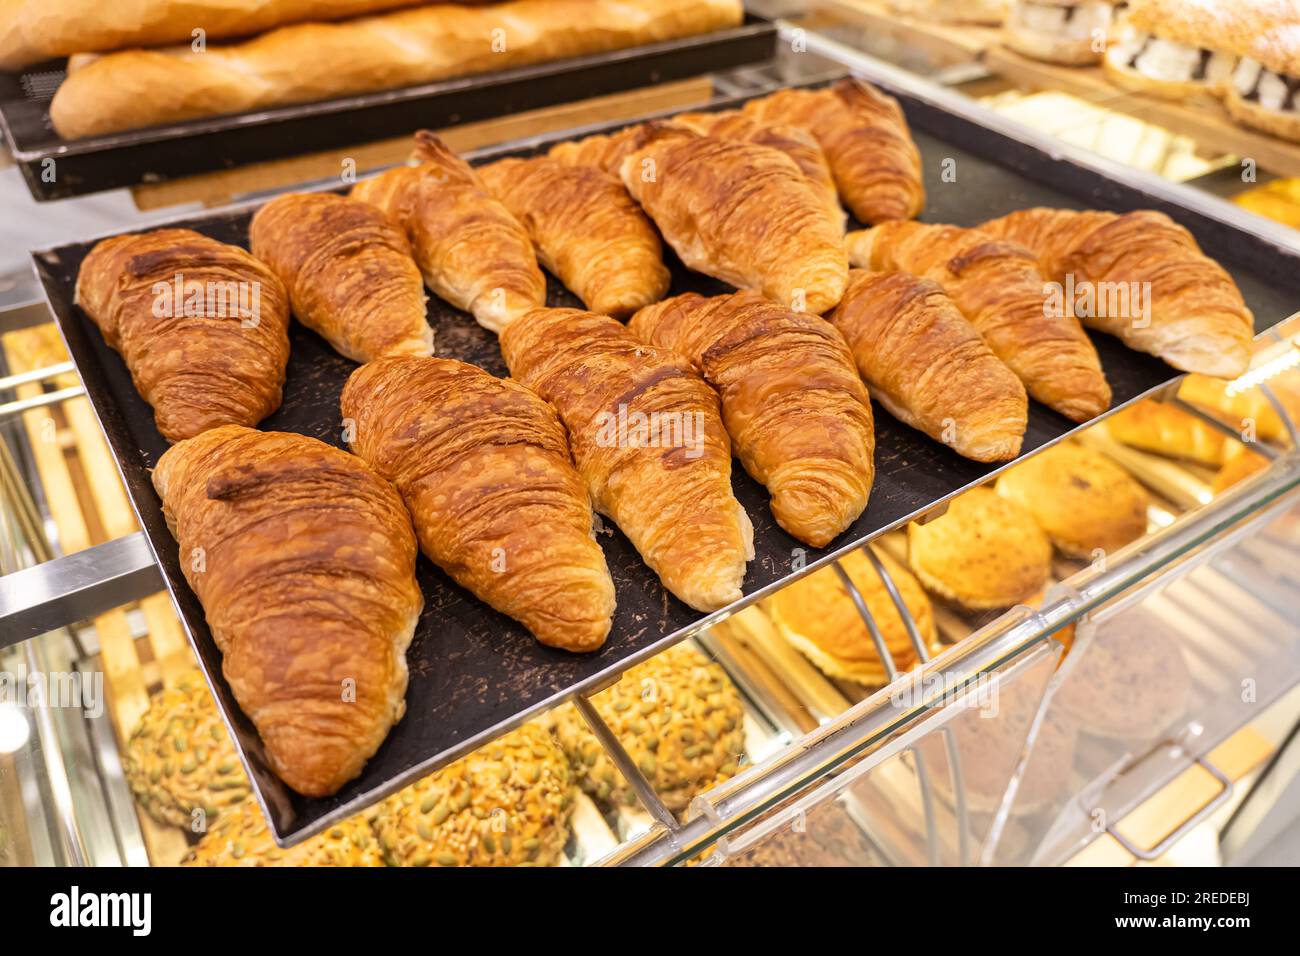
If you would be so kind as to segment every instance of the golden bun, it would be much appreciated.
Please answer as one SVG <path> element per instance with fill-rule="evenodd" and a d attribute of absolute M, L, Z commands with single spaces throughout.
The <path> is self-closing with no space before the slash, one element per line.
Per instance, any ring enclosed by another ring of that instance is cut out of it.
<path fill-rule="evenodd" d="M 1172 404 L 1145 399 L 1117 412 L 1106 421 L 1106 429 L 1111 438 L 1125 445 L 1158 454 L 1213 466 L 1223 464 L 1227 439 L 1221 432 L 1192 414 Z"/>
<path fill-rule="evenodd" d="M 910 566 L 924 587 L 942 599 L 972 611 L 1001 609 L 1030 599 L 1045 587 L 1050 574 L 1052 550 L 1050 539 L 1027 510 L 982 485 L 963 494 L 949 502 L 947 513 L 924 524 L 912 523 L 908 529 Z"/>
<path fill-rule="evenodd" d="M 1067 441 L 1045 450 L 1008 470 L 997 480 L 996 493 L 1027 510 L 1048 535 L 1057 549 L 1067 556 L 1091 560 L 1095 551 L 1112 552 L 1146 533 L 1149 498 L 1142 486 L 1123 469 L 1101 453 Z"/>
<path fill-rule="evenodd" d="M 183 866 L 235 867 L 337 867 L 384 866 L 377 842 L 365 818 L 359 815 L 332 826 L 324 832 L 288 849 L 282 849 L 276 845 L 256 801 L 246 800 L 222 815 L 182 862 Z"/>
<path fill-rule="evenodd" d="M 867 627 L 834 567 L 825 567 L 785 587 L 768 600 L 766 607 L 777 631 L 827 675 L 872 686 L 883 686 L 889 679 Z M 869 558 L 859 549 L 838 561 L 857 589 L 877 625 L 899 672 L 911 671 L 917 664 L 917 655 L 902 618 Z M 895 584 L 928 647 L 937 647 L 937 632 L 931 604 L 914 575 L 881 552 L 879 558 Z"/>

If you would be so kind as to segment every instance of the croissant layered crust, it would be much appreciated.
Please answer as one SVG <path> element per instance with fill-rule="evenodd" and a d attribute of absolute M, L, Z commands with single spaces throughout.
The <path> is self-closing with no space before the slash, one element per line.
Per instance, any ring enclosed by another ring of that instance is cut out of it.
<path fill-rule="evenodd" d="M 477 170 L 487 187 L 525 228 L 533 241 L 542 264 L 555 275 L 595 313 L 624 318 L 636 310 L 659 300 L 668 289 L 670 277 L 662 259 L 662 247 L 656 230 L 617 178 L 591 166 L 568 166 L 543 156 L 530 159 L 505 159 Z"/>
<path fill-rule="evenodd" d="M 1011 460 L 1018 455 L 1027 423 L 1027 393 L 1018 378 L 997 358 L 936 282 L 902 272 L 880 273 L 854 269 L 843 302 L 826 318 L 842 332 L 874 397 L 897 419 L 974 460 L 988 462 Z"/>
<path fill-rule="evenodd" d="M 767 147 L 703 136 L 681 127 L 651 122 L 640 129 L 635 150 L 624 158 L 620 173 L 626 187 L 642 205 L 687 267 L 720 279 L 742 289 L 753 289 L 786 306 L 819 314 L 834 306 L 842 295 L 848 267 L 840 230 L 797 166 L 787 155 Z"/>
<path fill-rule="evenodd" d="M 1077 309 L 1083 324 L 1115 336 L 1133 349 L 1155 355 L 1179 370 L 1223 377 L 1239 376 L 1248 369 L 1254 319 L 1234 281 L 1220 265 L 1203 254 L 1191 234 L 1164 214 L 1146 209 L 1123 214 L 1038 208 L 1019 211 L 980 225 L 979 230 L 1019 243 L 1035 253 L 1045 276 L 1065 287 L 1093 290 L 1093 307 Z M 1106 305 L 1112 289 L 1125 294 L 1114 301 L 1128 306 L 1113 309 Z"/>
<path fill-rule="evenodd" d="M 342 415 L 353 426 L 352 449 L 397 488 L 412 514 L 423 552 L 462 586 L 499 611 L 521 622 L 544 644 L 573 651 L 598 649 L 609 633 L 615 602 L 614 587 L 601 549 L 592 536 L 592 512 L 586 488 L 572 463 L 563 427 L 551 406 L 526 388 L 459 361 L 435 358 L 389 357 L 364 365 L 352 374 L 341 396 Z"/>
<path fill-rule="evenodd" d="M 180 441 L 222 424 L 254 425 L 279 408 L 289 351 L 288 334 L 289 306 L 287 293 L 277 276 L 245 250 L 182 228 L 109 238 L 97 244 L 85 258 L 77 280 L 76 301 L 100 329 L 107 343 L 122 355 L 138 392 L 153 407 L 158 431 L 170 441 Z"/>
<path fill-rule="evenodd" d="M 284 195 L 264 205 L 253 218 L 249 231 L 252 252 L 278 275 L 288 291 L 294 313 L 301 322 L 324 337 L 340 354 L 359 363 L 387 354 L 432 355 L 433 333 L 427 322 L 423 282 L 406 235 L 379 210 L 365 202 L 331 193 Z"/>
<path fill-rule="evenodd" d="M 846 237 L 851 264 L 878 271 L 905 271 L 937 281 L 998 357 L 1020 378 L 1030 396 L 1077 422 L 1087 421 L 1109 408 L 1111 396 L 1097 353 L 1072 311 L 1051 308 L 1034 254 L 1022 246 L 971 229 L 913 222 L 890 222 Z"/>
<path fill-rule="evenodd" d="M 152 478 L 179 546 L 181 565 L 205 612 L 231 691 L 263 740 L 270 766 L 289 787 L 309 797 L 328 796 L 358 774 L 404 711 L 407 671 L 405 653 L 424 602 L 414 576 L 416 542 L 406 510 L 395 490 L 355 456 L 311 438 L 228 425 L 178 443 L 162 456 Z"/>
<path fill-rule="evenodd" d="M 920 156 L 898 101 L 858 79 L 845 79 L 820 90 L 786 89 L 746 103 L 744 112 L 760 121 L 782 123 L 805 129 L 818 141 L 830 164 L 841 199 L 862 223 L 873 224 L 891 220 L 915 218 L 924 207 L 925 197 Z"/>
<path fill-rule="evenodd" d="M 825 547 L 864 511 L 874 476 L 874 432 L 869 400 L 845 341 L 835 328 L 815 315 L 793 312 L 750 291 L 711 298 L 689 293 L 643 309 L 634 316 L 628 327 L 645 342 L 674 350 L 691 361 L 720 395 L 724 423 L 746 470 L 770 490 L 772 512 L 783 529 L 814 547 Z"/>
<path fill-rule="evenodd" d="M 614 520 L 673 595 L 697 610 L 714 611 L 740 598 L 746 563 L 753 556 L 752 527 L 731 489 L 731 447 L 720 416 L 718 397 L 682 355 L 642 343 L 617 320 L 571 309 L 538 309 L 512 323 L 501 336 L 501 346 L 512 375 L 555 406 L 568 432 L 574 458 L 597 511 Z"/>
<path fill-rule="evenodd" d="M 441 298 L 472 315 L 483 326 L 497 333 L 513 318 L 545 302 L 546 285 L 530 240 L 523 226 L 489 192 L 475 172 L 434 135 L 423 130 L 416 135 L 416 166 L 403 166 L 357 184 L 352 191 L 352 197 L 378 207 L 407 232 L 426 285 Z"/>
<path fill-rule="evenodd" d="M 595 167 L 618 178 L 624 159 L 634 151 L 642 132 L 642 124 L 629 126 L 610 134 L 596 134 L 582 139 L 557 143 L 548 152 L 548 157 L 565 165 Z"/>

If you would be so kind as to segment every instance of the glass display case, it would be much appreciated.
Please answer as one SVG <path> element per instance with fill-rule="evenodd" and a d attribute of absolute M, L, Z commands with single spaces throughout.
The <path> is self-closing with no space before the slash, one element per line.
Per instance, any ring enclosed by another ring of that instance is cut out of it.
<path fill-rule="evenodd" d="M 1300 821 L 1280 793 L 1294 770 L 1300 683 L 1300 316 L 1260 334 L 1251 371 L 1230 383 L 1184 376 L 1128 407 L 883 531 L 867 543 L 628 665 L 616 683 L 578 694 L 350 819 L 293 847 L 278 847 L 266 828 L 121 482 L 116 463 L 46 308 L 20 274 L 0 315 L 0 866 L 240 864 L 854 866 L 1300 862 Z M 1288 228 L 1286 176 L 1300 172 L 1300 147 L 1261 151 L 1255 181 L 1242 182 L 1242 155 L 1187 118 L 1153 117 L 1097 86 L 996 53 L 987 31 L 894 18 L 881 2 L 755 4 L 757 13 L 781 17 L 776 61 L 710 76 L 705 102 L 851 72 L 899 87 L 970 120 L 1105 172 L 1294 252 L 1300 236 Z M 1013 582 L 986 601 L 964 595 L 955 579 L 975 565 L 983 582 Z M 485 793 L 523 808 L 503 821 L 473 795 Z M 224 199 L 282 190 L 299 178 L 249 188 L 245 178 Z M 128 230 L 151 214 L 117 208 L 111 227 Z M 500 139 L 527 135 L 508 120 Z"/>

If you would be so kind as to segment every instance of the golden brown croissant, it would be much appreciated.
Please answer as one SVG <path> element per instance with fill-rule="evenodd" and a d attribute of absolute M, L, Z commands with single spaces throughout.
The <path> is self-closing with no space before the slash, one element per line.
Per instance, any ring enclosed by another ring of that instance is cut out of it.
<path fill-rule="evenodd" d="M 620 172 L 625 185 L 646 210 L 687 267 L 746 289 L 754 289 L 796 311 L 822 313 L 840 301 L 848 271 L 841 231 L 791 158 L 771 148 L 707 137 L 663 123 L 651 123 L 641 128 L 635 141 L 636 149 L 624 159 Z"/>
<path fill-rule="evenodd" d="M 271 268 L 286 285 L 295 316 L 322 336 L 341 354 L 357 362 L 366 362 L 386 354 L 431 355 L 434 335 L 427 321 L 423 282 L 405 233 L 372 205 L 331 193 L 282 195 L 263 206 L 254 217 L 248 231 L 253 254 Z"/>
<path fill-rule="evenodd" d="M 254 425 L 279 408 L 289 351 L 288 335 L 289 308 L 287 292 L 275 274 L 244 250 L 185 229 L 166 229 L 100 241 L 85 258 L 77 280 L 76 300 L 100 329 L 107 343 L 121 354 L 142 397 L 153 407 L 158 431 L 170 441 L 179 441 L 222 424 Z"/>
<path fill-rule="evenodd" d="M 520 621 L 543 643 L 575 652 L 599 648 L 609 633 L 615 602 L 614 588 L 601 549 L 592 536 L 592 512 L 585 485 L 573 466 L 563 428 L 551 407 L 527 389 L 459 361 L 435 358 L 388 357 L 362 366 L 352 374 L 341 396 L 342 415 L 353 431 L 351 445 L 381 476 L 393 481 L 412 514 L 423 552 L 461 585 L 498 610 Z"/>
<path fill-rule="evenodd" d="M 419 268 L 429 289 L 456 307 L 471 313 L 480 324 L 496 333 L 515 317 L 545 302 L 546 285 L 526 231 L 488 191 L 474 171 L 433 134 L 423 130 L 416 134 L 418 166 L 403 166 L 357 184 L 351 196 L 380 208 L 408 233 Z"/>
<path fill-rule="evenodd" d="M 1158 356 L 1177 369 L 1224 377 L 1241 375 L 1248 367 L 1254 320 L 1231 276 L 1223 268 L 1202 253 L 1192 235 L 1161 212 L 1143 210 L 1123 214 L 1038 208 L 1019 211 L 981 225 L 980 229 L 1026 246 L 1038 256 L 1044 276 L 1075 292 L 1074 305 L 1083 324 L 1118 337 L 1131 348 Z"/>
<path fill-rule="evenodd" d="M 770 490 L 772 512 L 785 531 L 816 547 L 825 547 L 864 511 L 874 476 L 874 432 L 869 401 L 846 343 L 833 326 L 816 316 L 793 312 L 753 292 L 707 298 L 690 292 L 642 310 L 628 324 L 632 332 L 651 345 L 669 348 L 688 358 L 720 394 L 724 422 L 745 469 Z"/>
<path fill-rule="evenodd" d="M 1046 308 L 1044 282 L 1033 253 L 1021 246 L 968 228 L 912 222 L 889 222 L 846 238 L 851 264 L 876 271 L 904 271 L 936 281 L 995 353 L 1022 381 L 1030 396 L 1077 422 L 1089 420 L 1109 408 L 1111 393 L 1093 345 L 1071 312 Z"/>
<path fill-rule="evenodd" d="M 1008 461 L 1018 455 L 1027 423 L 1027 396 L 1018 378 L 999 360 L 936 282 L 904 273 L 876 273 L 854 269 L 843 302 L 827 317 L 843 334 L 874 397 L 897 419 L 978 462 Z"/>
<path fill-rule="evenodd" d="M 746 563 L 753 556 L 752 529 L 748 517 L 731 492 L 731 447 L 720 417 L 718 398 L 684 358 L 671 351 L 645 345 L 615 319 L 570 309 L 537 309 L 509 325 L 501 336 L 501 347 L 512 375 L 553 404 L 567 428 L 577 468 L 586 482 L 596 510 L 614 520 L 669 591 L 696 610 L 714 611 L 740 598 Z"/>
<path fill-rule="evenodd" d="M 913 141 L 905 117 L 896 100 L 858 79 L 844 79 L 825 89 L 786 89 L 747 103 L 743 111 L 761 121 L 780 122 L 805 129 L 817 139 L 830 164 L 841 197 L 858 220 L 867 224 L 916 217 L 924 207 L 925 198 L 920 155 Z"/>
<path fill-rule="evenodd" d="M 152 478 L 177 541 L 184 574 L 200 601 L 222 660 L 222 671 L 235 697 L 260 734 L 272 769 L 293 789 L 307 796 L 328 796 L 358 774 L 403 714 L 407 675 L 405 653 L 424 602 L 414 576 L 416 542 L 409 516 L 396 491 L 358 458 L 310 437 L 223 425 L 174 446 L 161 457 Z"/>
<path fill-rule="evenodd" d="M 814 190 L 824 203 L 833 220 L 843 229 L 847 217 L 840 203 L 832 172 L 826 157 L 816 139 L 807 131 L 797 127 L 780 123 L 762 122 L 738 110 L 730 111 L 676 114 L 672 119 L 672 123 L 684 126 L 702 135 L 774 148 L 790 157 L 802 171 Z"/>
<path fill-rule="evenodd" d="M 477 170 L 486 186 L 527 229 L 542 263 L 594 312 L 624 318 L 642 307 L 658 301 L 668 289 L 670 276 L 662 261 L 662 249 L 657 232 L 617 178 L 590 166 L 567 166 L 544 156 L 528 159 L 506 158 Z"/>
<path fill-rule="evenodd" d="M 598 134 L 574 141 L 565 141 L 557 144 L 548 151 L 548 157 L 568 166 L 588 166 L 600 169 L 614 176 L 619 177 L 623 161 L 635 148 L 642 131 L 642 124 L 626 127 L 611 134 Z"/>

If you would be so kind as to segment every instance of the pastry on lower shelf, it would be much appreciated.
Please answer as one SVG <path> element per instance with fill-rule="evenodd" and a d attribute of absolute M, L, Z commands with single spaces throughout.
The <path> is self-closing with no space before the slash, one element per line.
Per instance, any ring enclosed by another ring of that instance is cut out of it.
<path fill-rule="evenodd" d="M 1268 467 L 1270 460 L 1264 456 L 1251 450 L 1246 445 L 1232 444 L 1226 453 L 1224 463 L 1216 473 L 1211 483 L 1212 492 L 1217 496 L 1238 483 Z"/>
<path fill-rule="evenodd" d="M 925 588 L 941 598 L 971 611 L 1000 609 L 1029 600 L 1045 586 L 1050 575 L 1052 548 L 1049 538 L 1027 510 L 995 493 L 989 486 L 979 486 L 950 501 L 946 513 L 924 524 L 913 523 L 908 526 L 909 558 L 912 570 Z"/>
<path fill-rule="evenodd" d="M 766 607 L 778 631 L 826 674 L 872 686 L 882 686 L 888 682 L 888 672 L 879 657 L 871 633 L 834 567 L 825 567 L 785 587 L 767 601 Z M 917 652 L 899 612 L 868 556 L 858 549 L 838 562 L 861 596 L 900 673 L 912 670 L 918 662 Z M 914 576 L 882 552 L 878 557 L 895 584 L 924 642 L 932 650 L 937 648 L 937 632 L 931 604 Z"/>
<path fill-rule="evenodd" d="M 837 801 L 814 808 L 796 819 L 801 826 L 795 830 L 793 820 L 781 828 L 763 837 L 747 848 L 728 857 L 721 865 L 729 867 L 845 867 L 884 866 L 884 862 L 861 829 Z"/>
<path fill-rule="evenodd" d="M 1074 443 L 1065 442 L 1045 450 L 1008 470 L 997 480 L 996 493 L 1026 509 L 1047 533 L 1058 550 L 1070 557 L 1091 560 L 1096 551 L 1109 553 L 1142 536 L 1147 530 L 1148 495 L 1137 481 L 1105 455 Z"/>
<path fill-rule="evenodd" d="M 1178 391 L 1179 398 L 1206 411 L 1241 434 L 1244 440 L 1251 437 L 1267 441 L 1289 442 L 1289 432 L 1281 416 L 1261 387 L 1248 387 L 1237 390 L 1230 381 L 1192 374 L 1184 379 Z M 1262 383 L 1294 422 L 1300 422 L 1300 373 L 1291 370 L 1272 376 Z"/>
<path fill-rule="evenodd" d="M 1012 0 L 1002 35 L 1004 43 L 1013 50 L 1036 59 L 1068 65 L 1083 65 L 1100 63 L 1104 56 L 1112 23 L 1113 0 Z"/>
<path fill-rule="evenodd" d="M 1175 636 L 1156 624 L 1140 608 L 1135 612 L 1102 622 L 1089 646 L 1077 645 L 1070 653 L 1083 655 L 1055 693 L 1055 703 L 1087 733 L 1104 738 L 1136 742 L 1153 741 L 1186 714 L 1192 691 L 1192 677 Z"/>
<path fill-rule="evenodd" d="M 1005 20 L 1009 0 L 890 0 L 889 5 L 893 12 L 939 22 L 990 25 L 999 25 Z"/>
<path fill-rule="evenodd" d="M 1247 8 L 1257 5 L 1257 0 L 1232 0 L 1189 3 L 1184 0 L 1132 0 L 1121 17 L 1118 41 L 1109 48 L 1103 61 L 1106 77 L 1122 88 L 1179 100 L 1197 93 L 1215 95 L 1230 81 L 1237 59 L 1233 51 L 1254 28 L 1253 12 Z"/>
<path fill-rule="evenodd" d="M 365 818 L 359 815 L 332 825 L 325 831 L 287 849 L 281 848 L 276 844 L 257 801 L 246 800 L 221 816 L 202 839 L 182 861 L 182 866 L 241 867 L 377 867 L 384 865 L 377 840 Z"/>
<path fill-rule="evenodd" d="M 1212 466 L 1219 466 L 1224 460 L 1227 439 L 1223 433 L 1191 413 L 1169 403 L 1146 399 L 1138 402 L 1118 412 L 1106 420 L 1106 430 L 1113 439 L 1123 444 L 1146 451 Z"/>
<path fill-rule="evenodd" d="M 687 644 L 679 644 L 626 672 L 618 683 L 590 699 L 594 707 L 670 810 L 681 813 L 696 795 L 733 776 L 744 753 L 743 708 L 740 696 L 721 667 Z M 574 770 L 579 786 L 598 800 L 610 805 L 636 806 L 636 796 L 575 707 L 568 704 L 556 714 L 554 731 Z"/>
<path fill-rule="evenodd" d="M 195 670 L 154 696 L 129 739 L 123 759 L 124 775 L 139 805 L 157 821 L 182 828 L 208 827 L 251 793 L 251 786 L 203 676 Z"/>
<path fill-rule="evenodd" d="M 381 804 L 372 822 L 385 858 L 391 866 L 553 866 L 561 860 L 569 835 L 574 792 L 572 776 L 563 753 L 545 728 L 534 722 L 523 726 L 407 787 Z"/>

